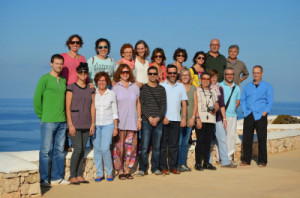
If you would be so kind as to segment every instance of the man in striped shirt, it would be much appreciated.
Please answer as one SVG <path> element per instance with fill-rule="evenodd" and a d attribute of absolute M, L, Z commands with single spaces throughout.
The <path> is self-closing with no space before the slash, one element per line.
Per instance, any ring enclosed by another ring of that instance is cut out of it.
<path fill-rule="evenodd" d="M 147 174 L 148 158 L 148 153 L 147 153 L 149 145 L 151 138 L 152 148 L 151 172 L 157 175 L 163 175 L 159 169 L 160 159 L 160 146 L 161 142 L 163 125 L 162 121 L 163 121 L 166 108 L 166 93 L 165 88 L 157 83 L 158 77 L 158 71 L 156 67 L 149 67 L 147 72 L 149 80 L 147 84 L 144 84 L 140 92 L 140 96 L 142 115 L 142 125 L 141 148 L 139 162 L 139 172 L 136 174 L 139 176 L 143 176 Z"/>

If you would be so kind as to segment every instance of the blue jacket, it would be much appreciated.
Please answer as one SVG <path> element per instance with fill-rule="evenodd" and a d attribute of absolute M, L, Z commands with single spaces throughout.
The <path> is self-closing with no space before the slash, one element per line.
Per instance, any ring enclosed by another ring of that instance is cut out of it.
<path fill-rule="evenodd" d="M 252 112 L 255 119 L 255 120 L 259 120 L 262 116 L 262 115 L 265 110 L 268 114 L 270 112 L 272 107 L 273 101 L 273 90 L 272 86 L 268 83 L 264 81 L 260 81 L 257 88 L 256 88 L 255 84 L 252 82 L 247 83 L 243 90 L 241 100 L 241 104 L 244 115 L 244 117 L 247 117 Z"/>

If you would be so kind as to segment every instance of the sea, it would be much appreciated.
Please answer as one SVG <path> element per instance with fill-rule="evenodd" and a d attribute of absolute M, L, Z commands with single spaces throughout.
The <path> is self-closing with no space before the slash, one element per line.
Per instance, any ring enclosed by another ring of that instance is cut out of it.
<path fill-rule="evenodd" d="M 33 99 L 0 99 L 0 152 L 21 151 L 39 150 L 40 142 L 40 120 L 36 115 L 33 108 Z M 275 102 L 271 111 L 269 115 L 276 115 L 283 114 L 287 115 L 300 116 L 300 102 Z M 238 110 L 238 120 L 243 118 L 240 107 Z"/>

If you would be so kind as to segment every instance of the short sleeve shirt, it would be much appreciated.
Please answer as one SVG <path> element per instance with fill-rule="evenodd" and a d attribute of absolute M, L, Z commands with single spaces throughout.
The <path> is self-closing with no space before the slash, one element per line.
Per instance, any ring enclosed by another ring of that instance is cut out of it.
<path fill-rule="evenodd" d="M 232 86 L 231 87 L 224 82 L 226 81 L 224 81 L 220 83 L 220 87 L 221 85 L 224 91 L 224 103 L 226 104 L 231 94 L 233 87 L 233 86 L 237 86 L 236 87 L 233 93 L 231 98 L 227 109 L 226 110 L 226 117 L 237 117 L 237 107 L 236 109 L 237 100 L 240 100 L 241 98 L 241 96 L 240 87 L 233 82 Z"/>

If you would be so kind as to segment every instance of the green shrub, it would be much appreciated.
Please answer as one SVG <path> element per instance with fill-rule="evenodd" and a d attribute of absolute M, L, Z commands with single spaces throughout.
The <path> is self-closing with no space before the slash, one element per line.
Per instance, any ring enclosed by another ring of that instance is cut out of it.
<path fill-rule="evenodd" d="M 272 124 L 295 124 L 300 123 L 300 119 L 297 119 L 297 117 L 293 117 L 289 115 L 279 115 L 276 117 L 277 118 L 273 120 Z"/>

